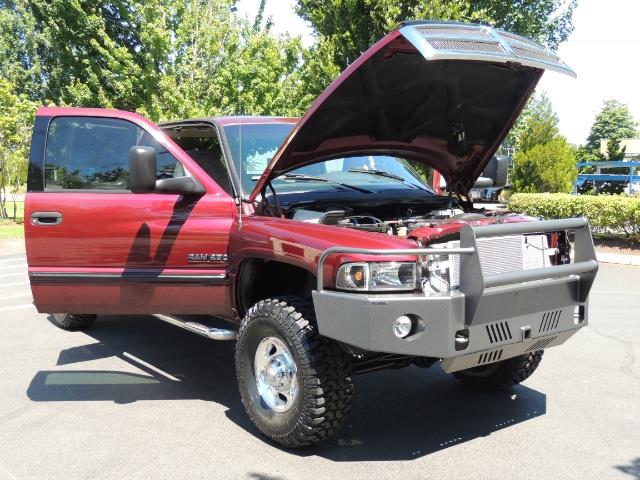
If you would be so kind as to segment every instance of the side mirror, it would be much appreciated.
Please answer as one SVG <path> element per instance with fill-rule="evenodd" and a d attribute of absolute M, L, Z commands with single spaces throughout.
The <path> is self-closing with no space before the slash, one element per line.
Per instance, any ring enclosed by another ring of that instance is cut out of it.
<path fill-rule="evenodd" d="M 195 179 L 189 176 L 182 176 L 174 178 L 157 179 L 157 159 L 155 149 L 151 147 L 139 146 L 132 146 L 129 152 L 129 175 L 128 188 L 134 193 L 161 193 L 183 195 L 185 196 L 202 195 L 206 192 L 205 188 Z"/>
<path fill-rule="evenodd" d="M 189 176 L 180 176 L 182 177 L 169 178 L 157 180 L 155 191 L 158 193 L 177 194 L 187 196 L 200 196 L 205 194 L 206 192 L 205 188 L 196 180 Z"/>
<path fill-rule="evenodd" d="M 133 146 L 129 151 L 129 175 L 128 188 L 135 193 L 147 193 L 154 192 L 156 187 L 156 173 L 157 167 L 156 152 L 154 148 L 141 146 Z"/>

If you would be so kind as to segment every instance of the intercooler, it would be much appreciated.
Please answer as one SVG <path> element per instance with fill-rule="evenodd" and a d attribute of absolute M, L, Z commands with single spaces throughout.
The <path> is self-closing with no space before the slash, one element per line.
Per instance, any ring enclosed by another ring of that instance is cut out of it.
<path fill-rule="evenodd" d="M 486 277 L 494 274 L 525 270 L 550 266 L 550 255 L 554 254 L 556 249 L 549 249 L 546 235 L 515 235 L 513 236 L 477 238 L 478 253 L 483 274 Z M 460 255 L 449 255 L 449 280 L 452 288 L 457 288 L 460 283 Z M 460 242 L 456 240 L 437 245 L 437 247 L 452 248 L 460 248 Z"/>

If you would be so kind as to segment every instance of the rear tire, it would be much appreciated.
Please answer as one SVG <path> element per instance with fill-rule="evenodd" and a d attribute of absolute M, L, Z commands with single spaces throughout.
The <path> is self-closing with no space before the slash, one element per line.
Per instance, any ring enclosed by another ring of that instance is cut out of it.
<path fill-rule="evenodd" d="M 94 314 L 81 314 L 55 313 L 50 315 L 52 316 L 55 324 L 59 327 L 65 330 L 82 330 L 91 326 L 94 322 L 97 316 Z"/>
<path fill-rule="evenodd" d="M 235 359 L 238 385 L 244 407 L 253 424 L 266 436 L 282 446 L 292 448 L 307 446 L 318 443 L 336 432 L 347 417 L 350 409 L 353 389 L 350 376 L 353 368 L 353 359 L 338 344 L 318 334 L 313 307 L 310 301 L 297 297 L 282 297 L 258 302 L 248 311 L 241 324 L 237 341 Z"/>
<path fill-rule="evenodd" d="M 463 383 L 467 387 L 484 390 L 500 390 L 507 389 L 516 385 L 527 379 L 537 368 L 542 358 L 544 350 L 537 351 L 504 360 L 493 364 L 471 368 L 453 373 L 454 377 Z"/>

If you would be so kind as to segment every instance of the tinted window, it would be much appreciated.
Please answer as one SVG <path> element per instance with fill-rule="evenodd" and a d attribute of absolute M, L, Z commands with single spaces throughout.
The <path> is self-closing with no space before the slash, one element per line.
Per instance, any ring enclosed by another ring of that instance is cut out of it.
<path fill-rule="evenodd" d="M 45 165 L 45 188 L 54 189 L 127 190 L 129 149 L 135 145 L 150 146 L 156 148 L 158 167 L 158 178 L 164 178 L 184 175 L 184 171 L 178 161 L 148 133 L 130 122 L 118 119 L 78 117 L 58 117 L 51 121 L 48 132 Z"/>
<path fill-rule="evenodd" d="M 217 137 L 209 136 L 188 136 L 172 136 L 172 138 L 190 157 L 194 159 L 203 170 L 228 194 L 233 195 L 233 190 L 227 170 L 224 164 L 223 155 L 220 143 Z"/>

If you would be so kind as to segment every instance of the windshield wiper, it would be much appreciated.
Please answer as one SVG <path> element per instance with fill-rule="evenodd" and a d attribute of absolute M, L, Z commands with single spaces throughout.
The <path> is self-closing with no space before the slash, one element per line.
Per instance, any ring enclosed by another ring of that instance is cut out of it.
<path fill-rule="evenodd" d="M 398 180 L 416 188 L 424 190 L 429 190 L 423 186 L 420 186 L 409 181 L 403 177 L 392 173 L 380 170 L 375 169 L 357 168 L 349 168 L 349 172 L 370 174 L 371 175 L 381 176 L 387 178 Z"/>
<path fill-rule="evenodd" d="M 375 169 L 359 168 L 349 168 L 348 172 L 364 173 L 374 175 L 405 181 L 403 177 L 384 171 Z"/>
<path fill-rule="evenodd" d="M 373 193 L 370 190 L 360 187 L 344 183 L 334 181 L 326 178 L 310 175 L 304 174 L 288 173 L 278 177 L 292 180 L 305 181 L 315 181 L 337 185 L 364 193 Z"/>

